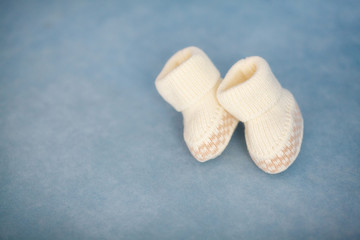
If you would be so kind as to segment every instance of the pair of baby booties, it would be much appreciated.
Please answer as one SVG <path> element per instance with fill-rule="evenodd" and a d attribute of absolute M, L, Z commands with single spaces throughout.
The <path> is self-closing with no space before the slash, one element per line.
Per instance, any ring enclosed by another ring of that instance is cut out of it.
<path fill-rule="evenodd" d="M 204 162 L 220 155 L 226 147 L 239 121 L 243 122 L 245 126 L 245 135 L 247 147 L 251 157 L 257 166 L 265 172 L 272 174 L 279 173 L 287 169 L 294 161 L 299 153 L 303 135 L 303 119 L 296 100 L 290 92 L 282 87 L 272 72 L 268 64 L 263 58 L 255 56 L 240 60 L 233 65 L 222 80 L 219 72 L 207 55 L 200 49 L 196 47 L 188 47 L 177 52 L 169 59 L 156 79 L 155 85 L 159 93 L 170 105 L 183 114 L 184 132 L 184 139 L 192 155 L 200 162 Z"/>

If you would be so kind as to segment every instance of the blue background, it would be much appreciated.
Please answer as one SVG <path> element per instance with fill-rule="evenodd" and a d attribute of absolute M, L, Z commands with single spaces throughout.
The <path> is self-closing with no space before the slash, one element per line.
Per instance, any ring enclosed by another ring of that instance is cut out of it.
<path fill-rule="evenodd" d="M 360 1 L 219 1 L 143 1 L 0 1 L 0 239 L 354 239 L 360 237 Z M 217 159 L 201 164 L 191 156 L 183 140 L 182 115 L 176 111 L 159 96 L 154 86 L 154 80 L 169 57 L 176 51 L 193 44 L 203 49 L 218 67 L 222 75 L 238 60 L 247 56 L 258 55 L 264 57 L 283 86 L 291 90 L 300 105 L 305 122 L 304 139 L 299 157 L 286 172 L 276 175 L 265 174 L 254 165 L 246 149 L 243 124 L 239 125 L 227 149 Z"/>

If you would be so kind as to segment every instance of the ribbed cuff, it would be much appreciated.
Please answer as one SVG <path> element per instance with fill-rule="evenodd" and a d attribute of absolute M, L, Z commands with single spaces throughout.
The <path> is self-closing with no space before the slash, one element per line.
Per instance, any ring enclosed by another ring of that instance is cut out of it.
<path fill-rule="evenodd" d="M 220 78 L 220 73 L 205 53 L 201 50 L 195 47 L 189 47 L 175 53 L 168 61 L 158 76 L 155 82 L 156 87 L 160 95 L 171 105 L 178 111 L 182 111 L 189 107 L 196 102 L 212 88 L 213 88 Z"/>
<path fill-rule="evenodd" d="M 282 87 L 273 74 L 267 62 L 263 58 L 254 56 L 256 57 L 249 57 L 239 61 L 233 65 L 226 75 L 219 87 L 217 93 L 218 100 L 225 109 L 239 120 L 245 122 L 258 116 L 265 112 L 275 104 L 279 99 L 281 95 L 281 91 Z"/>

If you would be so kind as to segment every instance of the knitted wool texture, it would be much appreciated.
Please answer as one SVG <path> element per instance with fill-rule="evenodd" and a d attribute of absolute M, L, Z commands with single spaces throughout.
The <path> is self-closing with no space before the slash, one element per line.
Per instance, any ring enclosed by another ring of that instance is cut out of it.
<path fill-rule="evenodd" d="M 250 57 L 239 61 L 233 65 L 224 78 L 217 91 L 217 97 L 222 106 L 230 113 L 245 124 L 245 136 L 248 149 L 251 157 L 257 166 L 267 173 L 275 174 L 286 170 L 295 160 L 300 150 L 303 133 L 303 121 L 300 110 L 292 94 L 287 90 L 282 88 L 280 84 L 273 74 L 267 62 L 260 57 Z"/>
<path fill-rule="evenodd" d="M 188 47 L 178 52 L 171 57 L 165 65 L 155 81 L 156 87 L 159 93 L 170 105 L 183 114 L 184 132 L 184 139 L 191 153 L 198 161 L 203 162 L 216 157 L 221 154 L 227 145 L 236 127 L 238 121 L 221 107 L 218 102 L 216 96 L 216 92 L 217 88 L 220 83 L 220 73 L 205 53 L 201 50 L 195 47 Z"/>

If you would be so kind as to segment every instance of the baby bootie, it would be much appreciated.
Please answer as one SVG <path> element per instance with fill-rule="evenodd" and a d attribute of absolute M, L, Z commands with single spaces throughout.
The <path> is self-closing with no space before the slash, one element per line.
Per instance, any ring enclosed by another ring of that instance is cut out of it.
<path fill-rule="evenodd" d="M 228 72 L 217 90 L 217 97 L 221 105 L 232 115 L 245 124 L 245 133 L 246 143 L 251 157 L 257 166 L 266 172 L 272 174 L 279 173 L 287 169 L 295 160 L 300 150 L 303 134 L 303 121 L 301 113 L 296 101 L 291 93 L 282 87 L 273 74 L 267 62 L 260 57 L 249 57 L 235 63 Z"/>
<path fill-rule="evenodd" d="M 220 81 L 220 73 L 205 53 L 201 50 L 195 47 L 188 47 L 178 52 L 171 57 L 165 65 L 155 81 L 156 88 L 161 96 L 178 111 L 183 113 L 184 133 L 184 139 L 191 153 L 198 161 L 203 162 L 216 157 L 221 154 L 227 145 L 236 127 L 238 121 L 220 106 L 216 97 L 216 91 Z"/>

